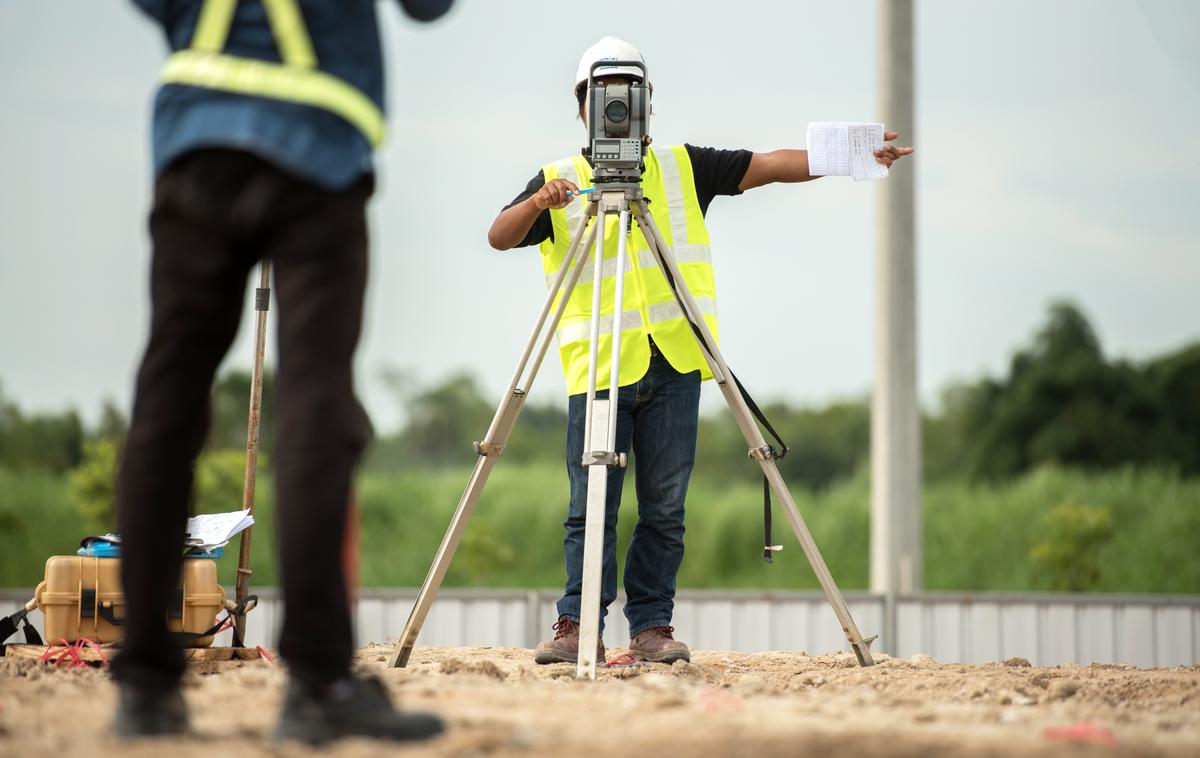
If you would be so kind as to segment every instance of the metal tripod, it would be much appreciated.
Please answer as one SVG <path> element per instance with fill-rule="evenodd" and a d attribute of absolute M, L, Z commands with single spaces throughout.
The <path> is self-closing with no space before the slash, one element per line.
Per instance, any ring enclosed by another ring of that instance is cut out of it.
<path fill-rule="evenodd" d="M 483 441 L 474 445 L 479 457 L 390 660 L 390 667 L 405 666 L 497 457 L 501 455 L 565 309 L 569 297 L 582 274 L 586 252 L 595 240 L 590 355 L 583 463 L 588 469 L 588 478 L 578 655 L 576 678 L 594 679 L 599 631 L 601 564 L 608 467 L 625 465 L 625 455 L 616 451 L 616 416 L 624 277 L 631 215 L 635 218 L 656 261 L 671 286 L 683 315 L 692 323 L 699 346 L 748 446 L 780 503 L 861 666 L 873 665 L 868 639 L 864 641 L 777 467 L 774 449 L 766 442 L 715 341 L 667 245 L 649 211 L 639 183 L 599 183 L 572 233 L 567 253 L 544 302 L 520 362 Z M 619 214 L 613 316 L 601 316 L 605 216 Z M 612 349 L 608 399 L 596 397 L 597 355 L 601 322 L 611 318 Z"/>

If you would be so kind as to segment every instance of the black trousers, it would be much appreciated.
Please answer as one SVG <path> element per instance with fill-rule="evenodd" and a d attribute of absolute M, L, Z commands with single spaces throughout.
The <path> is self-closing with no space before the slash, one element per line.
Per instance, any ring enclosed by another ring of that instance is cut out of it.
<path fill-rule="evenodd" d="M 351 476 L 371 433 L 368 420 L 353 392 L 352 362 L 360 332 L 367 271 L 366 204 L 374 185 L 368 176 L 346 191 L 333 193 L 304 182 L 245 152 L 207 149 L 186 155 L 157 180 L 149 227 L 153 245 L 151 273 L 152 319 L 149 340 L 138 374 L 132 416 L 117 483 L 118 525 L 123 537 L 122 579 L 128 603 L 124 650 L 114 663 L 114 675 L 121 681 L 152 688 L 175 686 L 184 669 L 182 652 L 165 627 L 168 604 L 180 580 L 180 558 L 193 481 L 193 467 L 207 432 L 210 393 L 215 372 L 239 328 L 249 272 L 261 258 L 271 259 L 278 328 L 276 488 L 284 618 L 279 646 L 292 674 L 317 686 L 347 674 L 354 647 L 340 555 Z"/>

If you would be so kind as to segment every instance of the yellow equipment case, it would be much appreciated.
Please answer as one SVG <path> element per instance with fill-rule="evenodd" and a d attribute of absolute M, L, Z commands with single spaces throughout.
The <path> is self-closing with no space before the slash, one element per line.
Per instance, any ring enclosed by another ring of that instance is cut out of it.
<path fill-rule="evenodd" d="M 54 556 L 47 559 L 45 577 L 36 590 L 36 602 L 43 614 L 46 643 L 54 644 L 60 640 L 71 642 L 86 638 L 102 644 L 119 640 L 124 636 L 125 600 L 120 581 L 120 559 L 77 556 Z M 194 636 L 213 630 L 217 615 L 225 606 L 225 594 L 217 579 L 216 563 L 213 559 L 191 558 L 182 561 L 182 586 L 168 613 L 168 627 L 171 632 L 180 633 L 188 637 L 183 644 L 187 647 L 208 647 L 213 643 L 214 636 Z"/>

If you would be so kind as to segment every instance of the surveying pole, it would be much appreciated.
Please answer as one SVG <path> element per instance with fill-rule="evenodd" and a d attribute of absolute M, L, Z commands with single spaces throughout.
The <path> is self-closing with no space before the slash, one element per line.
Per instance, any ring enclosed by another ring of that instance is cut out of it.
<path fill-rule="evenodd" d="M 242 505 L 242 509 L 253 513 L 255 501 L 257 465 L 261 424 L 261 407 L 266 328 L 269 308 L 271 267 L 270 261 L 264 259 L 260 264 L 260 280 L 255 295 L 256 325 L 247 432 L 246 456 Z M 253 525 L 245 529 L 241 534 L 236 583 L 235 600 L 241 610 L 234 618 L 235 629 L 234 646 L 243 647 L 245 636 L 245 604 L 249 591 L 249 580 L 252 572 L 249 566 Z"/>
<path fill-rule="evenodd" d="M 875 372 L 871 414 L 871 477 L 870 589 L 885 594 L 893 604 L 896 593 L 917 591 L 922 585 L 920 420 L 917 387 L 916 326 L 916 272 L 914 246 L 913 163 L 892 167 L 888 182 L 880 182 L 876 247 Z M 879 116 L 890 131 L 913 135 L 913 0 L 878 0 L 879 38 L 877 79 Z M 884 629 L 886 648 L 894 654 L 895 629 Z"/>

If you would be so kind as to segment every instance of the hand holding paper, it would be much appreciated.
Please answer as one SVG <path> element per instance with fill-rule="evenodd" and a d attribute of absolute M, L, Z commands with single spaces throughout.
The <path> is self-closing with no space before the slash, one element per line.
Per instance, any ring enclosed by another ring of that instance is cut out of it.
<path fill-rule="evenodd" d="M 807 142 L 809 173 L 813 176 L 850 176 L 856 180 L 881 178 L 888 176 L 888 166 L 895 160 L 912 152 L 912 148 L 898 148 L 884 144 L 886 140 L 893 139 L 897 136 L 893 131 L 885 133 L 881 123 L 829 122 L 813 122 L 808 125 Z"/>

